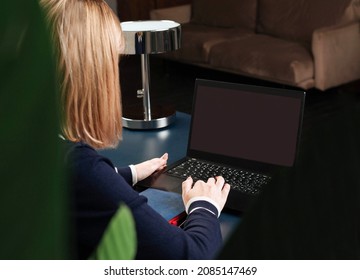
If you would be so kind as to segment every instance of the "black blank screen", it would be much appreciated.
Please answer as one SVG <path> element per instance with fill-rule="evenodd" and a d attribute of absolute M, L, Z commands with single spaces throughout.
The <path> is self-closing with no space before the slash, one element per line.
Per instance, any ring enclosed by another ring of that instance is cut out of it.
<path fill-rule="evenodd" d="M 227 156 L 283 166 L 292 166 L 295 159 L 302 103 L 302 99 L 287 96 L 283 96 L 264 93 L 250 92 L 242 90 L 221 88 L 198 85 L 197 89 L 190 143 L 190 149 L 214 154 Z"/>

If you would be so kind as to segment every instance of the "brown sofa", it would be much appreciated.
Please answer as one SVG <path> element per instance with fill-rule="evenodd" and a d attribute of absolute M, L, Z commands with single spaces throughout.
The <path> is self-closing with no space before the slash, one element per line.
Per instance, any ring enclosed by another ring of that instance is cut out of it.
<path fill-rule="evenodd" d="M 174 19 L 186 23 L 182 25 L 182 47 L 178 50 L 165 56 L 170 59 L 270 81 L 283 84 L 307 89 L 315 87 L 322 90 L 337 86 L 360 78 L 360 0 L 224 0 L 220 1 L 212 0 L 193 0 L 192 5 L 152 11 L 151 19 Z"/>

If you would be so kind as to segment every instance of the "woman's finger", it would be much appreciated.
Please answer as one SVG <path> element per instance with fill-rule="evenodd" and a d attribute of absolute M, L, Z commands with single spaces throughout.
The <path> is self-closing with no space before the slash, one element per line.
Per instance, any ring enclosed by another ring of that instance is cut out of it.
<path fill-rule="evenodd" d="M 193 182 L 193 179 L 190 177 L 188 177 L 184 182 L 183 180 L 182 187 L 183 194 L 186 193 L 191 190 Z"/>
<path fill-rule="evenodd" d="M 216 179 L 216 186 L 220 187 L 218 188 L 223 188 L 223 187 L 225 183 L 225 179 L 221 176 L 217 176 Z"/>

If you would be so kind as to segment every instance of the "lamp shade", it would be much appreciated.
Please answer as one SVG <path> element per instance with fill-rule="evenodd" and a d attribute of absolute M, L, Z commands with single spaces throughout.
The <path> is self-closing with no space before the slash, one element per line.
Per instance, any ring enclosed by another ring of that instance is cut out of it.
<path fill-rule="evenodd" d="M 130 21 L 122 22 L 121 25 L 125 39 L 125 54 L 156 54 L 176 50 L 180 48 L 181 40 L 181 25 L 176 22 L 168 20 L 147 20 L 145 21 Z"/>

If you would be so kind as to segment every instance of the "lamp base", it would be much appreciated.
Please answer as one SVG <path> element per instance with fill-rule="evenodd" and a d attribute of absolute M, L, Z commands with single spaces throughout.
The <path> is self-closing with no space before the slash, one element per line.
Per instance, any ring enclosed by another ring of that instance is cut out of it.
<path fill-rule="evenodd" d="M 124 111 L 124 115 L 122 119 L 123 123 L 123 127 L 130 129 L 139 130 L 145 130 L 158 129 L 166 127 L 170 125 L 174 122 L 176 118 L 176 114 L 175 110 L 162 107 L 157 107 L 152 110 L 151 120 L 144 120 L 144 113 L 136 113 L 137 112 L 142 112 L 139 110 L 134 110 L 135 113 L 126 113 Z"/>

